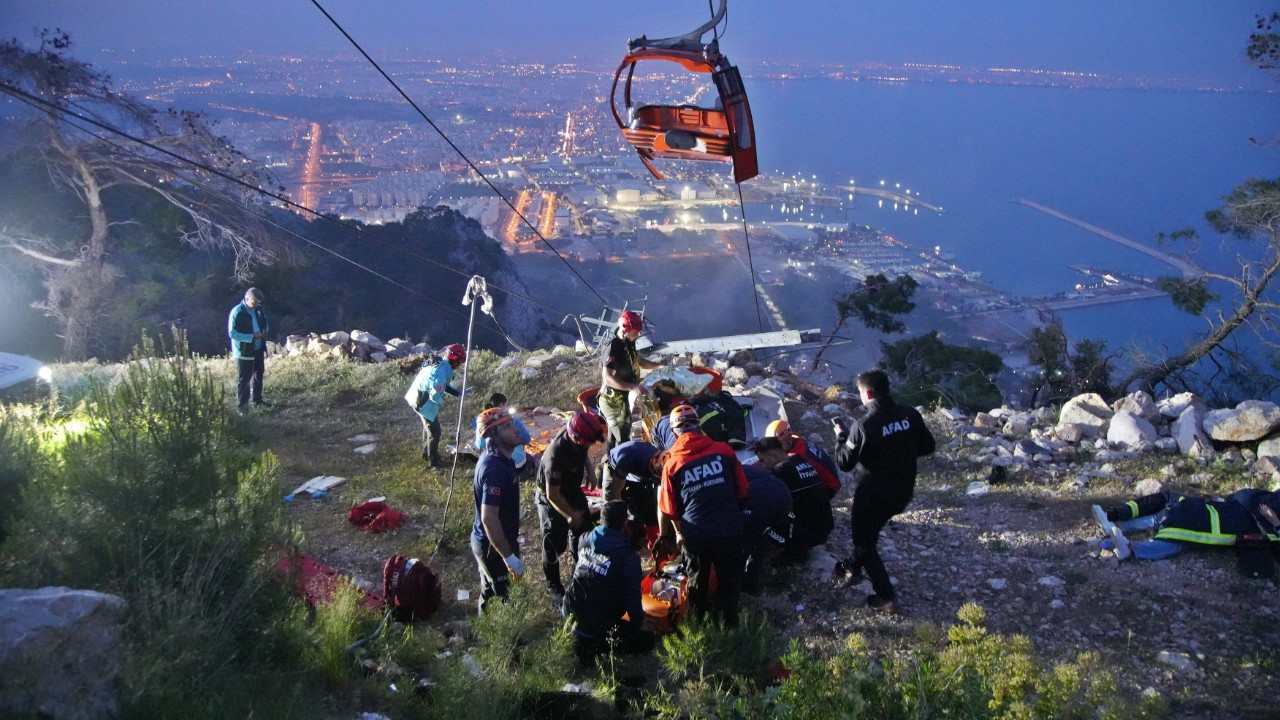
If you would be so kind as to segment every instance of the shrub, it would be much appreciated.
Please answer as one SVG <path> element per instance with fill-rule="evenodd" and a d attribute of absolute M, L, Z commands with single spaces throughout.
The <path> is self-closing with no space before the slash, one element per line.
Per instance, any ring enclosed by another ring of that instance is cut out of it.
<path fill-rule="evenodd" d="M 14 408 L 0 407 L 0 544 L 4 540 L 18 509 L 21 494 L 35 472 L 37 460 L 36 425 L 30 413 Z"/>

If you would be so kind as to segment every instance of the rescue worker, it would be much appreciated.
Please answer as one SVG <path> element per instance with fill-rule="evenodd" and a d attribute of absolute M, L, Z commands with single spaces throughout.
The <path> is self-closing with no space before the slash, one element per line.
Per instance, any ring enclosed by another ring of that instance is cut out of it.
<path fill-rule="evenodd" d="M 935 440 L 917 410 L 893 402 L 887 375 L 882 370 L 871 370 L 858 375 L 856 382 L 867 413 L 850 431 L 839 418 L 833 421 L 838 439 L 837 457 L 840 470 L 851 471 L 860 463 L 866 472 L 854 492 L 851 510 L 852 557 L 836 564 L 836 575 L 844 575 L 849 583 L 856 581 L 864 569 L 870 580 L 875 593 L 867 597 L 867 606 L 887 612 L 894 612 L 895 591 L 877 550 L 879 535 L 887 521 L 906 508 L 913 496 L 917 471 L 917 458 L 935 452 Z"/>
<path fill-rule="evenodd" d="M 577 560 L 563 605 L 564 616 L 574 619 L 574 651 L 580 662 L 587 665 L 600 653 L 607 652 L 609 635 L 615 635 L 621 652 L 641 652 L 652 648 L 655 636 L 642 628 L 645 616 L 641 599 L 641 584 L 643 577 L 640 559 L 623 530 L 629 513 L 624 501 L 610 501 L 604 505 L 601 514 L 602 524 L 580 538 L 577 553 Z"/>
<path fill-rule="evenodd" d="M 818 473 L 830 499 L 840 490 L 841 486 L 835 461 L 818 445 L 809 443 L 802 437 L 792 432 L 787 421 L 779 419 L 774 421 L 767 426 L 765 436 L 778 438 L 784 451 L 789 454 L 802 457 L 809 461 Z"/>
<path fill-rule="evenodd" d="M 533 440 L 525 425 L 509 406 L 508 399 L 504 393 L 495 392 L 491 396 L 484 409 L 497 408 L 511 415 L 513 422 L 519 430 L 521 437 L 521 444 L 516 447 L 512 455 L 513 460 L 518 470 L 523 470 L 527 459 L 525 445 Z M 476 437 L 474 443 L 477 449 L 483 450 L 488 442 L 482 433 L 483 429 L 480 424 L 480 416 L 476 417 Z"/>
<path fill-rule="evenodd" d="M 622 497 L 635 521 L 632 537 L 638 541 L 647 536 L 650 527 L 656 537 L 658 520 L 657 513 L 657 490 L 660 478 L 663 455 L 653 444 L 640 440 L 633 440 L 619 444 L 608 451 L 606 462 L 612 477 L 623 478 L 624 485 Z"/>
<path fill-rule="evenodd" d="M 441 356 L 434 356 L 426 360 L 412 382 L 404 397 L 406 401 L 420 417 L 423 423 L 423 440 L 422 457 L 433 468 L 442 468 L 445 464 L 437 449 L 442 435 L 438 417 L 446 393 L 459 398 L 463 393 L 449 384 L 455 372 L 466 360 L 466 350 L 462 345 L 455 343 L 446 347 Z"/>
<path fill-rule="evenodd" d="M 1165 492 L 1141 497 L 1106 511 L 1097 505 L 1092 506 L 1093 513 L 1104 533 L 1112 539 L 1117 557 L 1122 560 L 1132 556 L 1148 560 L 1164 559 L 1180 553 L 1190 544 L 1210 546 L 1233 546 L 1241 535 L 1266 536 L 1280 548 L 1280 490 L 1242 489 L 1225 498 L 1193 497 L 1174 492 Z M 1123 533 L 1137 530 L 1154 530 L 1154 540 L 1131 543 Z"/>
<path fill-rule="evenodd" d="M 574 413 L 549 444 L 541 458 L 537 474 L 537 488 L 534 499 L 542 536 L 542 566 L 548 591 L 558 606 L 566 593 L 560 573 L 560 555 L 568 548 L 575 559 L 579 539 L 591 529 L 594 523 L 582 485 L 592 479 L 589 469 L 588 450 L 591 445 L 604 440 L 605 433 L 602 421 L 595 414 L 579 411 Z"/>
<path fill-rule="evenodd" d="M 682 547 L 685 567 L 689 577 L 688 590 L 691 608 L 703 613 L 713 611 L 728 627 L 736 626 L 743 559 L 741 502 L 747 496 L 748 485 L 744 472 L 732 448 L 701 433 L 696 410 L 688 405 L 679 405 L 670 412 L 671 426 L 677 436 L 664 461 L 658 500 L 660 532 L 656 548 L 667 553 L 674 547 Z M 714 602 L 710 595 L 709 581 L 713 570 L 717 578 Z"/>
<path fill-rule="evenodd" d="M 610 342 L 601 370 L 601 391 L 598 401 L 600 410 L 608 426 L 608 438 L 606 450 L 631 439 L 632 394 L 640 395 L 645 391 L 640 382 L 640 371 L 659 368 L 661 364 L 645 359 L 637 353 L 636 342 L 643 328 L 643 320 L 637 312 L 627 310 L 621 313 L 615 337 Z M 619 499 L 622 491 L 621 482 L 605 474 L 603 481 L 605 496 L 610 499 Z"/>
<path fill-rule="evenodd" d="M 475 514 L 470 541 L 470 547 L 478 565 L 481 589 L 479 607 L 481 613 L 493 597 L 506 598 L 510 576 L 518 579 L 524 574 L 524 565 L 518 554 L 519 513 L 519 489 L 516 469 L 510 455 L 521 439 L 510 415 L 495 407 L 481 413 L 477 421 L 487 442 L 475 469 L 473 483 Z"/>
<path fill-rule="evenodd" d="M 789 491 L 794 522 L 785 553 L 791 561 L 802 559 L 810 549 L 826 542 L 834 526 L 834 519 L 829 497 L 815 465 L 802 455 L 787 453 L 783 448 L 779 437 L 765 437 L 753 443 L 752 448 L 764 468 L 769 470 L 780 479 Z"/>
<path fill-rule="evenodd" d="M 271 405 L 263 399 L 263 378 L 265 366 L 266 341 L 270 330 L 269 322 L 262 308 L 264 297 L 262 291 L 252 287 L 245 292 L 242 302 L 233 307 L 228 316 L 228 334 L 231 345 L 231 352 L 237 363 L 237 409 L 242 415 L 247 411 L 250 400 L 259 408 Z"/>
<path fill-rule="evenodd" d="M 755 595 L 760 591 L 760 577 L 769 558 L 786 547 L 793 528 L 792 495 L 785 483 L 759 462 L 742 466 L 748 483 L 747 497 L 742 501 L 744 562 L 742 592 Z"/>

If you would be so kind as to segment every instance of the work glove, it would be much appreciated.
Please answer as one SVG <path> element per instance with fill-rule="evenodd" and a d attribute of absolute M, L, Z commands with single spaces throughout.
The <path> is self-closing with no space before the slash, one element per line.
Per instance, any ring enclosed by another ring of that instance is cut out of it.
<path fill-rule="evenodd" d="M 525 571 L 525 567 L 522 560 L 514 553 L 504 559 L 504 561 L 514 578 L 518 580 L 522 577 Z"/>

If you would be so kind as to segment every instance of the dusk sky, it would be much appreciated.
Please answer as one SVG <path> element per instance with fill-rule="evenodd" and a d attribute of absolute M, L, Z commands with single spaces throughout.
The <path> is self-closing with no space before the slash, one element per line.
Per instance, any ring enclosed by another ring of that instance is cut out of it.
<path fill-rule="evenodd" d="M 1044 3 L 1006 0 L 895 0 L 888 2 L 833 0 L 735 0 L 729 4 L 729 27 L 721 47 L 734 63 L 747 67 L 760 61 L 897 62 L 943 63 L 982 67 L 1007 66 L 1081 70 L 1111 74 L 1195 78 L 1265 87 L 1266 77 L 1246 64 L 1242 50 L 1256 15 L 1280 9 L 1280 3 L 1249 0 L 1141 0 Z M 651 0 L 641 3 L 541 0 L 537 1 L 321 0 L 323 5 L 377 58 L 409 51 L 448 59 L 466 55 L 482 59 L 500 52 L 507 58 L 552 61 L 574 59 L 609 63 L 624 52 L 626 39 L 641 34 L 662 37 L 689 31 L 708 16 L 703 0 Z M 71 33 L 79 56 L 93 60 L 100 48 L 163 55 L 254 52 L 329 55 L 351 52 L 349 46 L 308 0 L 221 0 L 195 3 L 170 0 L 0 0 L 5 36 L 31 41 L 38 28 L 57 26 Z"/>

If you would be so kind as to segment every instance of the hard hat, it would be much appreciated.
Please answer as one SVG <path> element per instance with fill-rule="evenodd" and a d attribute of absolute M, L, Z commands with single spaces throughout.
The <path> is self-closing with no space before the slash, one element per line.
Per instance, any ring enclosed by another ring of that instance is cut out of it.
<path fill-rule="evenodd" d="M 482 436 L 487 437 L 490 431 L 504 424 L 512 421 L 512 416 L 506 411 L 497 407 L 485 410 L 478 415 L 476 421 Z"/>
<path fill-rule="evenodd" d="M 465 362 L 467 356 L 466 349 L 461 345 L 457 343 L 453 343 L 446 347 L 444 351 L 444 358 L 450 362 L 457 363 Z"/>
<path fill-rule="evenodd" d="M 663 450 L 656 453 L 650 458 L 649 465 L 651 472 L 656 476 L 662 475 L 661 474 L 663 466 L 667 457 L 667 452 Z"/>
<path fill-rule="evenodd" d="M 784 420 L 779 419 L 772 422 L 767 426 L 765 433 L 765 437 L 771 437 L 786 438 L 791 436 L 789 424 Z"/>
<path fill-rule="evenodd" d="M 697 412 L 692 406 L 685 404 L 673 408 L 669 416 L 671 428 L 677 431 L 681 430 L 696 429 L 700 427 L 700 421 Z"/>
<path fill-rule="evenodd" d="M 619 326 L 626 332 L 640 332 L 643 328 L 643 321 L 640 315 L 633 311 L 628 310 L 621 313 L 619 320 Z"/>
<path fill-rule="evenodd" d="M 573 414 L 566 424 L 566 430 L 571 440 L 580 445 L 585 445 L 604 440 L 605 436 L 605 424 L 596 414 L 583 411 L 578 411 Z"/>

